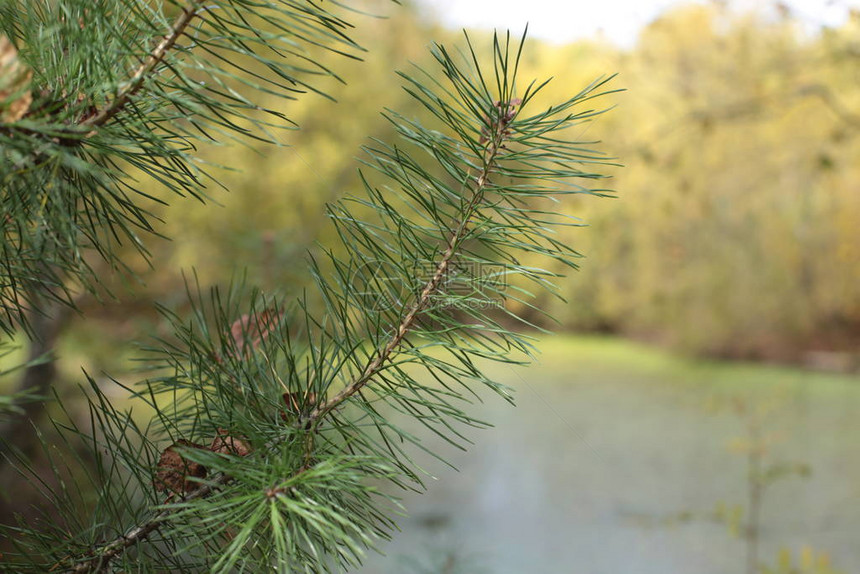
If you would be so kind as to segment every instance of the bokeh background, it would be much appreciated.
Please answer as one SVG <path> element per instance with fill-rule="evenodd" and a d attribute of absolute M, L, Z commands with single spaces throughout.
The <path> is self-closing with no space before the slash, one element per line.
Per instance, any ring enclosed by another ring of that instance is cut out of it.
<path fill-rule="evenodd" d="M 356 36 L 368 50 L 362 63 L 329 57 L 347 84 L 327 86 L 339 96 L 336 102 L 309 94 L 282 110 L 303 128 L 284 136 L 284 147 L 213 147 L 201 151 L 208 162 L 239 167 L 241 171 L 214 171 L 229 192 L 212 185 L 209 206 L 189 198 L 160 208 L 166 240 L 150 240 L 153 265 L 127 254 L 138 278 L 105 276 L 111 295 L 80 299 L 84 314 L 58 324 L 56 391 L 74 408 L 83 370 L 105 380 L 105 387 L 120 402 L 125 395 L 106 378 L 135 382 L 135 343 L 165 333 L 154 303 L 181 310 L 186 297 L 185 279 L 194 273 L 203 287 L 228 283 L 239 275 L 265 289 L 297 294 L 310 283 L 305 255 L 333 238 L 324 203 L 360 189 L 357 158 L 369 137 L 392 139 L 394 130 L 378 112 L 390 107 L 409 117 L 425 115 L 401 88 L 395 70 L 429 63 L 428 44 L 460 42 L 464 26 L 479 43 L 488 41 L 492 28 L 530 29 L 522 76 L 553 79 L 541 102 L 564 100 L 596 78 L 617 73 L 611 85 L 627 90 L 600 101 L 609 111 L 578 134 L 613 155 L 623 167 L 609 169 L 614 197 L 571 196 L 558 207 L 583 221 L 564 238 L 582 254 L 581 269 L 559 281 L 565 300 L 540 300 L 553 319 L 528 317 L 557 335 L 537 335 L 542 358 L 531 368 L 490 367 L 498 379 L 517 390 L 517 410 L 489 398 L 479 414 L 498 428 L 471 434 L 476 446 L 466 455 L 435 444 L 458 470 L 427 459 L 430 493 L 404 499 L 409 513 L 401 522 L 403 532 L 382 548 L 387 556 L 370 556 L 362 573 L 439 572 L 633 574 L 752 574 L 750 556 L 774 573 L 860 573 L 860 163 L 860 2 L 827 0 L 690 2 L 663 0 L 581 2 L 536 1 L 414 0 L 399 6 L 368 0 L 361 6 L 383 17 L 355 16 Z M 5 475 L 0 520 L 27 509 L 28 497 Z M 14 373 L 0 380 L 0 389 L 11 392 L 18 382 Z"/>

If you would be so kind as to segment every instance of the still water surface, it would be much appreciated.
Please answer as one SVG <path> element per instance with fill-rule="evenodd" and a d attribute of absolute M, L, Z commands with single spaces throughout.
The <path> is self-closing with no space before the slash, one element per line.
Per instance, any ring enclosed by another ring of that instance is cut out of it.
<path fill-rule="evenodd" d="M 516 409 L 490 395 L 477 412 L 497 428 L 468 433 L 476 443 L 467 454 L 430 440 L 460 471 L 455 471 L 425 457 L 419 459 L 437 480 L 428 480 L 429 493 L 403 497 L 410 516 L 398 521 L 402 531 L 381 548 L 387 556 L 370 555 L 359 574 L 402 574 L 425 572 L 508 574 L 743 574 L 745 544 L 712 517 L 717 503 L 746 505 L 746 458 L 730 445 L 744 440 L 744 422 L 729 408 L 715 408 L 738 396 L 748 405 L 769 403 L 775 409 L 763 426 L 774 442 L 769 454 L 771 462 L 803 462 L 813 470 L 807 479 L 792 476 L 776 481 L 765 493 L 762 521 L 762 561 L 773 565 L 781 547 L 798 554 L 805 545 L 829 554 L 832 564 L 848 574 L 860 573 L 860 378 L 827 376 L 794 370 L 685 361 L 619 341 L 557 337 L 543 341 L 539 363 L 529 368 L 491 367 L 497 379 L 517 389 Z"/>

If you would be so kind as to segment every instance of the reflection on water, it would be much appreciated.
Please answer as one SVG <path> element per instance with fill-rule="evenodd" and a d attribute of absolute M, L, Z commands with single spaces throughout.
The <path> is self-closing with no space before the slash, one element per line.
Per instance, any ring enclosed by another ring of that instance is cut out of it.
<path fill-rule="evenodd" d="M 429 493 L 404 497 L 410 515 L 399 522 L 402 532 L 381 548 L 388 556 L 370 556 L 360 574 L 404 574 L 411 572 L 642 574 L 720 574 L 744 572 L 744 544 L 723 525 L 708 518 L 718 503 L 746 505 L 745 458 L 725 448 L 731 438 L 743 434 L 743 423 L 728 412 L 709 413 L 706 406 L 714 396 L 750 395 L 755 402 L 778 394 L 781 406 L 772 424 L 779 439 L 772 456 L 780 460 L 802 461 L 812 467 L 811 477 L 779 479 L 766 493 L 762 513 L 762 560 L 774 564 L 780 547 L 798 551 L 805 545 L 829 553 L 835 566 L 848 573 L 860 571 L 860 455 L 857 438 L 860 434 L 860 379 L 830 377 L 780 369 L 726 367 L 647 357 L 650 351 L 631 352 L 627 343 L 571 339 L 548 341 L 539 364 L 526 370 L 494 365 L 496 378 L 516 388 L 518 405 L 515 409 L 492 397 L 480 408 L 479 417 L 497 424 L 495 429 L 469 433 L 477 443 L 467 454 L 430 442 L 460 470 L 454 471 L 433 460 L 417 458 L 439 480 L 429 480 Z"/>

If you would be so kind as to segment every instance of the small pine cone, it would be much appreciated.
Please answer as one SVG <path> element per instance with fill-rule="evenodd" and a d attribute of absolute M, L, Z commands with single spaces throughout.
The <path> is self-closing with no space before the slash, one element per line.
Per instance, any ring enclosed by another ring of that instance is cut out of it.
<path fill-rule="evenodd" d="M 205 478 L 208 470 L 201 464 L 186 460 L 177 450 L 177 447 L 204 448 L 203 446 L 181 439 L 163 451 L 159 460 L 155 477 L 153 482 L 157 491 L 168 491 L 174 494 L 183 495 L 193 490 L 198 486 L 196 482 L 189 480 L 189 478 Z"/>
<path fill-rule="evenodd" d="M 282 394 L 282 399 L 287 407 L 287 411 L 279 411 L 280 416 L 286 423 L 291 415 L 298 415 L 302 413 L 304 408 L 307 411 L 309 406 L 315 406 L 317 403 L 317 394 L 314 392 L 307 393 L 306 398 L 298 393 L 286 392 Z"/>
<path fill-rule="evenodd" d="M 232 323 L 230 335 L 235 349 L 227 352 L 236 359 L 247 358 L 250 354 L 252 349 L 257 349 L 271 334 L 276 329 L 283 316 L 283 311 L 279 311 L 275 308 L 269 308 L 253 315 L 245 314 Z"/>
<path fill-rule="evenodd" d="M 248 443 L 241 439 L 231 436 L 228 430 L 219 428 L 217 432 L 217 436 L 213 438 L 212 442 L 209 448 L 212 452 L 226 454 L 230 454 L 243 457 L 249 455 L 252 449 Z"/>

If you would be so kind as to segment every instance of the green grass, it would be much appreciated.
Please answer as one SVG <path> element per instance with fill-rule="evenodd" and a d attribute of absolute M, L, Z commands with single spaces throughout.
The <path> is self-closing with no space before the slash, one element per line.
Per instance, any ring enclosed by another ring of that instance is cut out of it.
<path fill-rule="evenodd" d="M 846 392 L 856 392 L 860 397 L 860 374 L 851 375 L 816 372 L 795 367 L 747 362 L 733 362 L 691 358 L 674 355 L 667 351 L 625 339 L 597 336 L 556 335 L 540 338 L 536 344 L 541 353 L 538 357 L 538 363 L 550 371 L 555 369 L 595 375 L 626 374 L 645 379 L 657 376 L 665 383 L 677 383 L 718 393 L 737 394 L 809 391 L 819 395 L 841 395 Z"/>

